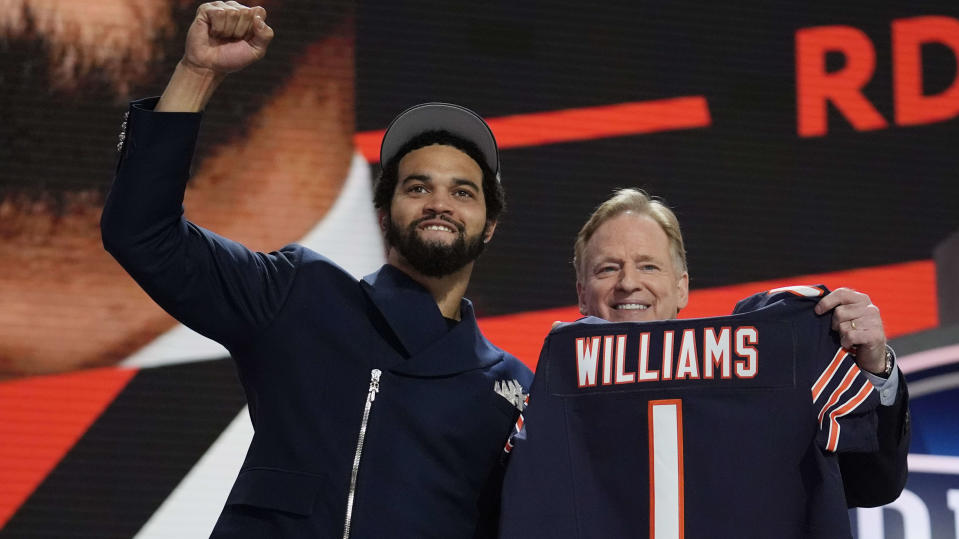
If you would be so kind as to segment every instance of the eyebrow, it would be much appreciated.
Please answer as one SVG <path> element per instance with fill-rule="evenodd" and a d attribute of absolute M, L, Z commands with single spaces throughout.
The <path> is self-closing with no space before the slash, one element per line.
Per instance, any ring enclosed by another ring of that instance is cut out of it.
<path fill-rule="evenodd" d="M 612 263 L 623 264 L 624 262 L 622 258 L 617 255 L 604 255 L 596 260 L 592 265 L 597 265 L 605 263 Z M 648 254 L 644 254 L 630 261 L 635 262 L 649 262 L 649 261 L 661 263 L 657 257 Z"/>
<path fill-rule="evenodd" d="M 418 181 L 431 182 L 432 178 L 428 175 L 422 174 L 412 174 L 405 177 L 400 183 L 404 184 L 410 181 Z"/>
<path fill-rule="evenodd" d="M 618 257 L 606 255 L 594 260 L 589 266 L 595 267 L 600 265 L 609 263 L 622 264 L 622 260 Z"/>
<path fill-rule="evenodd" d="M 479 186 L 473 181 L 466 179 L 454 178 L 452 183 L 456 186 L 468 186 L 473 188 L 474 190 L 479 191 L 481 190 Z"/>
<path fill-rule="evenodd" d="M 432 183 L 432 177 L 426 174 L 411 174 L 403 178 L 404 179 L 399 183 L 404 184 L 410 181 L 421 181 L 429 183 Z M 481 190 L 479 186 L 472 180 L 461 178 L 453 178 L 453 186 L 467 186 L 472 188 L 477 191 Z"/>

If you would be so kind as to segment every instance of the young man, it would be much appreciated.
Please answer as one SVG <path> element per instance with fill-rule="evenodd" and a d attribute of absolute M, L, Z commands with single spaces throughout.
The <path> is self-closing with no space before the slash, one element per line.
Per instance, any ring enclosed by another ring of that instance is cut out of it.
<path fill-rule="evenodd" d="M 188 34 L 185 53 L 161 98 L 132 103 L 116 179 L 102 216 L 103 244 L 154 300 L 183 323 L 226 346 L 237 363 L 255 431 L 247 457 L 214 531 L 213 537 L 473 537 L 492 533 L 498 508 L 501 447 L 521 405 L 532 374 L 517 359 L 489 343 L 478 330 L 470 301 L 463 298 L 475 260 L 493 235 L 503 200 L 496 143 L 482 119 L 462 106 L 432 103 L 409 108 L 390 123 L 380 152 L 384 171 L 376 186 L 374 201 L 388 248 L 387 265 L 358 282 L 324 256 L 294 244 L 269 254 L 255 252 L 186 221 L 182 214 L 182 202 L 201 111 L 225 76 L 262 58 L 273 36 L 262 7 L 249 8 L 232 1 L 202 4 Z"/>

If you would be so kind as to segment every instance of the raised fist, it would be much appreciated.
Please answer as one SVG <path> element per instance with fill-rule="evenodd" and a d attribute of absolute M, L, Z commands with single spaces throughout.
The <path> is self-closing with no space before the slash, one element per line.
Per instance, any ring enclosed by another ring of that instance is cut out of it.
<path fill-rule="evenodd" d="M 187 35 L 185 52 L 182 63 L 191 69 L 206 70 L 222 75 L 240 70 L 263 57 L 274 34 L 273 30 L 265 23 L 266 11 L 263 7 L 247 7 L 235 1 L 217 1 L 202 4 L 198 9 Z"/>

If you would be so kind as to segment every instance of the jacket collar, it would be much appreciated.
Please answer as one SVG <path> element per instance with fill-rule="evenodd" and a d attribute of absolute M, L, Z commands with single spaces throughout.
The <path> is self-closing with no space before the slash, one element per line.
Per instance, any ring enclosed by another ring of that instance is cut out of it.
<path fill-rule="evenodd" d="M 464 298 L 461 303 L 461 321 L 450 331 L 432 295 L 421 285 L 400 270 L 388 264 L 381 267 L 378 271 L 363 278 L 361 286 L 388 324 L 408 355 L 408 360 L 386 367 L 392 372 L 422 376 L 443 376 L 487 367 L 501 360 L 503 353 L 491 345 L 482 335 L 477 325 L 471 302 Z"/>

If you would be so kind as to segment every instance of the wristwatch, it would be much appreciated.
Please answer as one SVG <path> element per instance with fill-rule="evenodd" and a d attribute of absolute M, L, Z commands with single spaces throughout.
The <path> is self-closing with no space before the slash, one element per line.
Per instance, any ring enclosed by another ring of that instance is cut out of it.
<path fill-rule="evenodd" d="M 890 346 L 886 345 L 885 349 L 884 364 L 884 369 L 880 372 L 875 374 L 882 378 L 888 379 L 892 375 L 894 356 L 892 350 Z"/>

